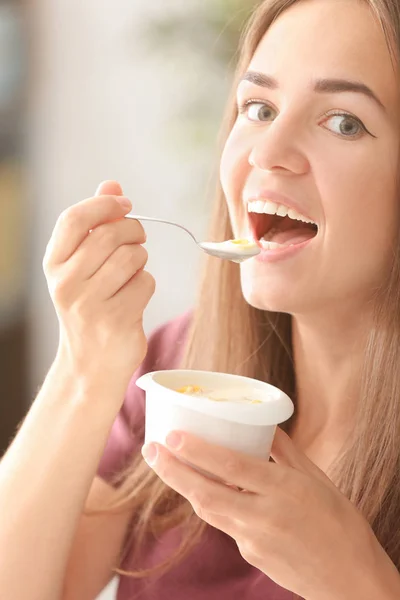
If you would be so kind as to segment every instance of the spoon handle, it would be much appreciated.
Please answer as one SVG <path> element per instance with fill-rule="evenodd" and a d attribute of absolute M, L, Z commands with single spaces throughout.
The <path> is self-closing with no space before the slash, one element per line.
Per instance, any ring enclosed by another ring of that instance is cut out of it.
<path fill-rule="evenodd" d="M 125 217 L 133 219 L 140 221 L 150 221 L 163 223 L 175 226 L 187 232 L 197 244 L 199 243 L 191 231 L 185 227 L 177 223 L 162 219 L 152 217 L 130 214 L 132 213 L 128 213 Z"/>

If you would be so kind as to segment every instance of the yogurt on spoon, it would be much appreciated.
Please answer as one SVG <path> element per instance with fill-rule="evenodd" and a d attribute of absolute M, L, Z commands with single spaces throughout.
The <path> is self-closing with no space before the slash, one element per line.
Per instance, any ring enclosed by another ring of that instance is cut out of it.
<path fill-rule="evenodd" d="M 235 239 L 222 242 L 203 242 L 199 243 L 200 247 L 209 254 L 219 258 L 231 260 L 233 262 L 240 263 L 258 255 L 262 252 L 260 246 L 255 240 L 245 238 L 247 239 Z"/>

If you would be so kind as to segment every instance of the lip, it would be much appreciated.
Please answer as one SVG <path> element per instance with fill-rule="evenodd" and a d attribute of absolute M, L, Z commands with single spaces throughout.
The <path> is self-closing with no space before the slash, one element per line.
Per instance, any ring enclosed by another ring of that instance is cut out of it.
<path fill-rule="evenodd" d="M 282 249 L 266 250 L 262 249 L 261 253 L 254 257 L 252 260 L 255 260 L 259 262 L 264 262 L 273 263 L 294 256 L 298 252 L 310 245 L 316 238 L 317 236 L 300 243 L 292 246 L 288 246 Z"/>
<path fill-rule="evenodd" d="M 300 214 L 309 220 L 313 221 L 316 225 L 317 223 L 306 211 L 303 206 L 302 206 L 294 200 L 278 192 L 271 190 L 261 190 L 256 193 L 250 196 L 246 200 L 246 204 L 250 204 L 248 203 L 259 200 L 270 200 L 278 204 L 286 206 L 287 208 L 296 210 Z"/>

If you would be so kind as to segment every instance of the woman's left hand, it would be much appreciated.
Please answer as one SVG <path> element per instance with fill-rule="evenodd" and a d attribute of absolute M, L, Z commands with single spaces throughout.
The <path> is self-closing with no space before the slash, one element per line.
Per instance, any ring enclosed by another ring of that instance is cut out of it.
<path fill-rule="evenodd" d="M 167 437 L 167 445 L 171 451 L 159 443 L 143 447 L 143 453 L 148 463 L 165 483 L 187 499 L 200 518 L 234 538 L 244 559 L 282 587 L 310 600 L 355 598 L 354 591 L 360 591 L 362 597 L 363 586 L 370 591 L 375 583 L 374 579 L 366 581 L 367 576 L 373 578 L 383 555 L 389 560 L 365 519 L 331 481 L 305 454 L 298 450 L 287 434 L 277 427 L 271 455 L 275 462 L 256 458 L 208 443 L 188 433 L 174 432 Z M 210 479 L 178 460 L 174 454 L 237 488 Z M 155 461 L 151 461 L 151 450 L 157 450 Z"/>

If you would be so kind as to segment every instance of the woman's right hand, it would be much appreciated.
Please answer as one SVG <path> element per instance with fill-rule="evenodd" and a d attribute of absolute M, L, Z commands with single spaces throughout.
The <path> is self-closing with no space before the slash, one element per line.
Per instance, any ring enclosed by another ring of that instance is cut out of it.
<path fill-rule="evenodd" d="M 58 365 L 74 378 L 86 389 L 91 388 L 109 389 L 120 397 L 124 394 L 130 378 L 145 356 L 147 349 L 147 342 L 143 329 L 143 312 L 155 290 L 155 282 L 151 275 L 143 270 L 147 261 L 147 253 L 142 245 L 146 239 L 145 233 L 139 221 L 123 218 L 131 209 L 131 204 L 121 205 L 122 190 L 118 183 L 109 181 L 101 184 L 94 197 L 80 202 L 64 211 L 58 220 L 46 250 L 43 265 L 51 297 L 55 307 L 60 327 L 59 346 L 56 361 Z"/>

